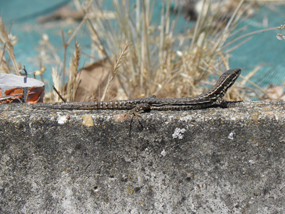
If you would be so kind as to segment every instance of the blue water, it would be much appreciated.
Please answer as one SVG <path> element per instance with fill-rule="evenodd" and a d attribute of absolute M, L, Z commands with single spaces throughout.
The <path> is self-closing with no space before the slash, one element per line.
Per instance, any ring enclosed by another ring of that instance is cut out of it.
<path fill-rule="evenodd" d="M 37 23 L 36 18 L 40 15 L 47 15 L 60 5 L 70 2 L 69 0 L 51 0 L 47 1 L 43 0 L 0 0 L 0 12 L 8 29 L 10 21 L 14 21 L 11 32 L 18 37 L 19 41 L 14 47 L 17 61 L 22 63 L 30 73 L 39 68 L 38 62 L 33 63 L 29 59 L 38 55 L 36 48 L 42 34 L 47 33 L 50 41 L 56 48 L 58 54 L 62 59 L 64 54 L 62 44 L 61 30 L 60 26 L 47 28 L 46 25 L 42 26 Z M 274 30 L 253 35 L 251 40 L 237 49 L 231 52 L 230 65 L 231 68 L 243 68 L 242 74 L 244 76 L 256 67 L 259 63 L 264 62 L 264 66 L 259 71 L 251 80 L 252 81 L 262 87 L 266 87 L 269 84 L 282 84 L 285 80 L 285 41 L 276 40 L 276 34 L 281 33 L 285 34 L 285 30 Z M 284 24 L 285 18 L 285 6 L 277 6 L 275 10 L 263 6 L 256 14 L 243 22 L 239 27 L 247 26 L 247 30 L 242 34 L 259 30 L 266 29 L 263 25 L 263 20 L 268 18 L 268 27 L 276 27 Z M 83 52 L 87 53 L 90 46 L 90 40 L 87 34 L 88 30 L 83 30 L 75 37 L 83 48 Z M 180 16 L 175 32 L 182 32 L 187 29 L 194 25 L 186 21 Z M 161 1 L 154 1 L 155 3 L 153 10 L 153 22 L 159 23 L 160 19 L 161 5 Z M 68 49 L 67 66 L 74 50 L 74 42 L 72 42 Z M 51 82 L 51 66 L 47 66 L 47 70 L 44 74 L 45 79 Z M 111 10 L 112 8 L 111 0 L 107 0 L 104 4 L 104 8 Z M 80 67 L 90 61 L 82 55 Z M 66 36 L 71 26 L 67 26 L 63 28 Z M 134 4 L 129 6 L 134 8 Z M 236 43 L 228 48 L 238 44 Z M 176 18 L 174 14 L 172 18 Z"/>

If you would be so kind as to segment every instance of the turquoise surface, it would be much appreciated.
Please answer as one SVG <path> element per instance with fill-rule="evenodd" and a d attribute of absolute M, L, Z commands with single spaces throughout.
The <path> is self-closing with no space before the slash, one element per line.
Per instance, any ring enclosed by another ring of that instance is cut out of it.
<path fill-rule="evenodd" d="M 246 43 L 232 52 L 231 53 L 232 57 L 230 59 L 230 66 L 235 67 L 244 68 L 242 74 L 245 75 L 252 70 L 261 63 L 265 63 L 264 64 L 261 69 L 255 74 L 251 80 L 258 85 L 262 87 L 267 87 L 269 84 L 280 85 L 285 81 L 285 41 L 281 41 L 276 38 L 276 36 L 279 32 L 285 34 L 285 30 L 274 30 L 255 34 L 245 38 L 245 39 L 251 37 L 251 40 Z M 285 6 L 279 6 L 274 8 L 276 9 L 271 9 L 265 6 L 263 6 L 256 14 L 243 22 L 239 27 L 240 28 L 247 25 L 247 30 L 243 34 L 249 33 L 255 31 L 266 29 L 263 25 L 264 20 L 268 20 L 268 28 L 277 27 L 285 23 Z M 233 45 L 234 47 L 238 42 Z"/>

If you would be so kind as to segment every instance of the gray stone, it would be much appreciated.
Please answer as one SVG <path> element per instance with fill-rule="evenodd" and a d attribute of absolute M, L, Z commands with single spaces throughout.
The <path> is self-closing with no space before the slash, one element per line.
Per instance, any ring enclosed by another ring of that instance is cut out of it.
<path fill-rule="evenodd" d="M 190 111 L 160 112 L 153 111 L 141 114 L 141 118 L 128 119 L 120 123 L 125 111 L 85 111 L 35 110 L 29 105 L 14 104 L 0 105 L 0 213 L 285 213 L 285 102 L 245 102 L 233 108 L 227 109 L 216 108 Z"/>

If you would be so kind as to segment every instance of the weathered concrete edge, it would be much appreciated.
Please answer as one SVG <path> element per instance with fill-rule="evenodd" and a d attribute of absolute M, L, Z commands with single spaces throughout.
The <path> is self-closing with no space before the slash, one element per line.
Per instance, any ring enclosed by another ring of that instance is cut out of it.
<path fill-rule="evenodd" d="M 265 210 L 269 213 L 277 211 L 284 211 L 284 153 L 285 135 L 284 124 L 284 102 L 249 102 L 230 109 L 210 109 L 182 112 L 153 112 L 142 114 L 142 126 L 135 120 L 130 127 L 130 121 L 120 122 L 123 111 L 78 111 L 34 110 L 28 105 L 1 105 L 1 143 L 0 200 L 3 213 L 23 212 L 21 213 L 52 211 L 60 213 L 77 212 L 93 213 L 124 212 L 163 212 L 168 213 L 213 211 L 218 210 L 238 213 Z"/>
<path fill-rule="evenodd" d="M 227 120 L 248 121 L 257 122 L 256 114 L 261 120 L 267 117 L 274 118 L 277 120 L 283 120 L 284 116 L 285 103 L 281 101 L 272 102 L 265 101 L 261 102 L 247 102 L 237 103 L 236 107 L 224 109 L 218 108 L 211 108 L 199 110 L 181 111 L 153 111 L 141 114 L 142 119 L 158 120 L 167 118 L 167 120 L 177 119 L 183 121 L 198 119 L 198 121 L 206 121 L 210 119 L 219 119 L 223 118 Z M 120 122 L 124 122 L 124 115 L 129 111 L 113 110 L 61 110 L 44 108 L 46 109 L 35 109 L 31 108 L 31 105 L 25 104 L 12 104 L 6 105 L 0 105 L 1 115 L 1 119 L 7 122 L 15 124 L 25 121 L 31 123 L 43 120 L 50 120 L 51 123 L 56 122 L 60 125 L 77 121 L 82 123 L 83 126 L 92 126 L 92 120 L 90 124 L 84 124 L 84 117 L 89 115 L 93 118 L 94 126 L 96 123 L 96 119 L 108 121 L 116 124 L 120 124 Z"/>

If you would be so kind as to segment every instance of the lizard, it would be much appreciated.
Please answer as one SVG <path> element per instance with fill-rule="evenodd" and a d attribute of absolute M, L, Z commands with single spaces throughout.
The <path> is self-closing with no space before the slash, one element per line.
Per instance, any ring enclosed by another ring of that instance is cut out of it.
<path fill-rule="evenodd" d="M 215 85 L 208 91 L 197 96 L 192 97 L 172 98 L 158 98 L 154 95 L 144 98 L 140 98 L 128 100 L 104 101 L 97 101 L 85 103 L 70 103 L 58 105 L 59 104 L 51 105 L 33 105 L 33 108 L 37 109 L 40 108 L 63 109 L 72 110 L 106 110 L 110 109 L 117 110 L 131 110 L 129 114 L 137 114 L 148 111 L 153 110 L 185 110 L 200 109 L 219 106 L 222 107 L 227 107 L 227 103 L 222 99 L 227 91 L 235 82 L 241 73 L 241 69 L 237 68 L 228 70 L 220 76 Z"/>

